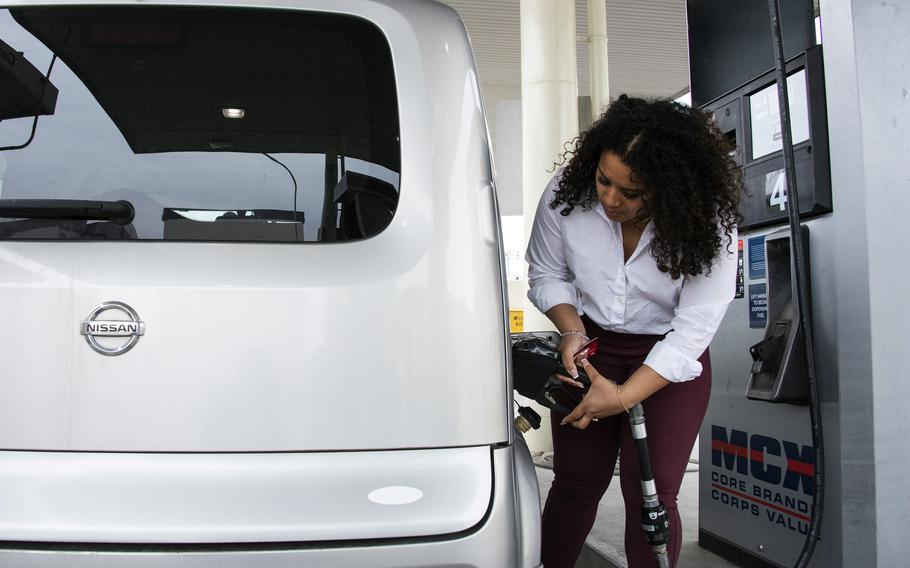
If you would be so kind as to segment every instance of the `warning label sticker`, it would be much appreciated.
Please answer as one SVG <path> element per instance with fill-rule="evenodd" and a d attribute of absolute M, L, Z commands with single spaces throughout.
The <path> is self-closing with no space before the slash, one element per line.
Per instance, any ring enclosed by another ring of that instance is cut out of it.
<path fill-rule="evenodd" d="M 766 260 L 764 243 L 765 239 L 764 235 L 757 237 L 748 238 L 749 260 L 749 278 L 754 280 L 766 278 Z"/>
<path fill-rule="evenodd" d="M 749 316 L 750 328 L 762 328 L 766 327 L 767 321 L 767 292 L 766 283 L 749 284 Z"/>

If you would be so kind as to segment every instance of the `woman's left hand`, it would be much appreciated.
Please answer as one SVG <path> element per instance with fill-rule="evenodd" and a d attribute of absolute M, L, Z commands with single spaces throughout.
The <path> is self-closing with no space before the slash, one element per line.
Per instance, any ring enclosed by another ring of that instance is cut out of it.
<path fill-rule="evenodd" d="M 581 363 L 591 381 L 591 385 L 588 392 L 580 403 L 576 406 L 574 410 L 561 421 L 562 426 L 569 423 L 576 428 L 583 429 L 587 428 L 593 420 L 618 414 L 625 411 L 617 391 L 618 385 L 602 376 L 587 360 L 583 359 Z"/>

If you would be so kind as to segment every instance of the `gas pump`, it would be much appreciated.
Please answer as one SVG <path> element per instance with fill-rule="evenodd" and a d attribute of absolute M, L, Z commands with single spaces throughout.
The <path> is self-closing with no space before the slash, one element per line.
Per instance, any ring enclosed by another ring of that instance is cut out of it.
<path fill-rule="evenodd" d="M 822 274 L 835 252 L 829 244 L 835 210 L 831 200 L 822 46 L 815 44 L 812 1 L 786 2 L 783 33 L 777 1 L 745 3 L 688 0 L 692 103 L 714 114 L 717 126 L 735 143 L 747 194 L 743 203 L 744 224 L 740 229 L 737 293 L 711 347 L 714 382 L 711 401 L 699 436 L 699 545 L 744 566 L 807 566 L 839 566 L 840 511 L 821 517 L 822 499 L 839 500 L 837 476 L 822 496 L 819 474 L 823 448 L 837 450 L 837 439 L 820 444 L 821 423 L 836 420 L 837 367 L 831 359 L 814 353 L 833 352 L 833 315 L 822 307 L 835 300 L 833 286 Z M 786 78 L 789 103 L 781 114 L 779 83 Z M 738 67 L 731 63 L 730 53 L 749 64 Z M 809 252 L 816 270 L 809 271 Z M 784 60 L 781 38 L 788 51 Z"/>

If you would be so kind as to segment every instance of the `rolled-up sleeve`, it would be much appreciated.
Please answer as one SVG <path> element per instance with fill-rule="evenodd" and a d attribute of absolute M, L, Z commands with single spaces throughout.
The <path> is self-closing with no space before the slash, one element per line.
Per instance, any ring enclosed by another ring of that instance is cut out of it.
<path fill-rule="evenodd" d="M 670 382 L 682 382 L 691 380 L 701 375 L 703 369 L 698 359 L 705 351 L 713 338 L 735 293 L 737 266 L 737 234 L 734 229 L 729 252 L 725 238 L 720 252 L 713 264 L 709 275 L 704 273 L 685 280 L 680 291 L 679 301 L 671 323 L 672 330 L 651 349 L 644 363 Z"/>
<path fill-rule="evenodd" d="M 562 231 L 560 225 L 559 213 L 550 207 L 558 181 L 558 176 L 554 176 L 543 193 L 537 208 L 526 254 L 526 259 L 529 265 L 528 271 L 529 287 L 528 298 L 539 311 L 544 312 L 559 304 L 569 304 L 578 307 L 578 294 L 572 282 L 574 278 L 566 262 Z"/>

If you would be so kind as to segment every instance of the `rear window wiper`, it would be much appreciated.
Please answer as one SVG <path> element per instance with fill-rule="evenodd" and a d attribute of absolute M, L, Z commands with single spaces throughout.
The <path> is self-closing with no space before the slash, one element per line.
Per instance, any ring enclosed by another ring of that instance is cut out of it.
<path fill-rule="evenodd" d="M 13 218 L 52 219 L 75 219 L 111 221 L 116 224 L 123 225 L 129 224 L 135 216 L 135 210 L 131 203 L 125 200 L 113 201 L 80 200 L 66 199 L 0 199 L 0 217 Z"/>

